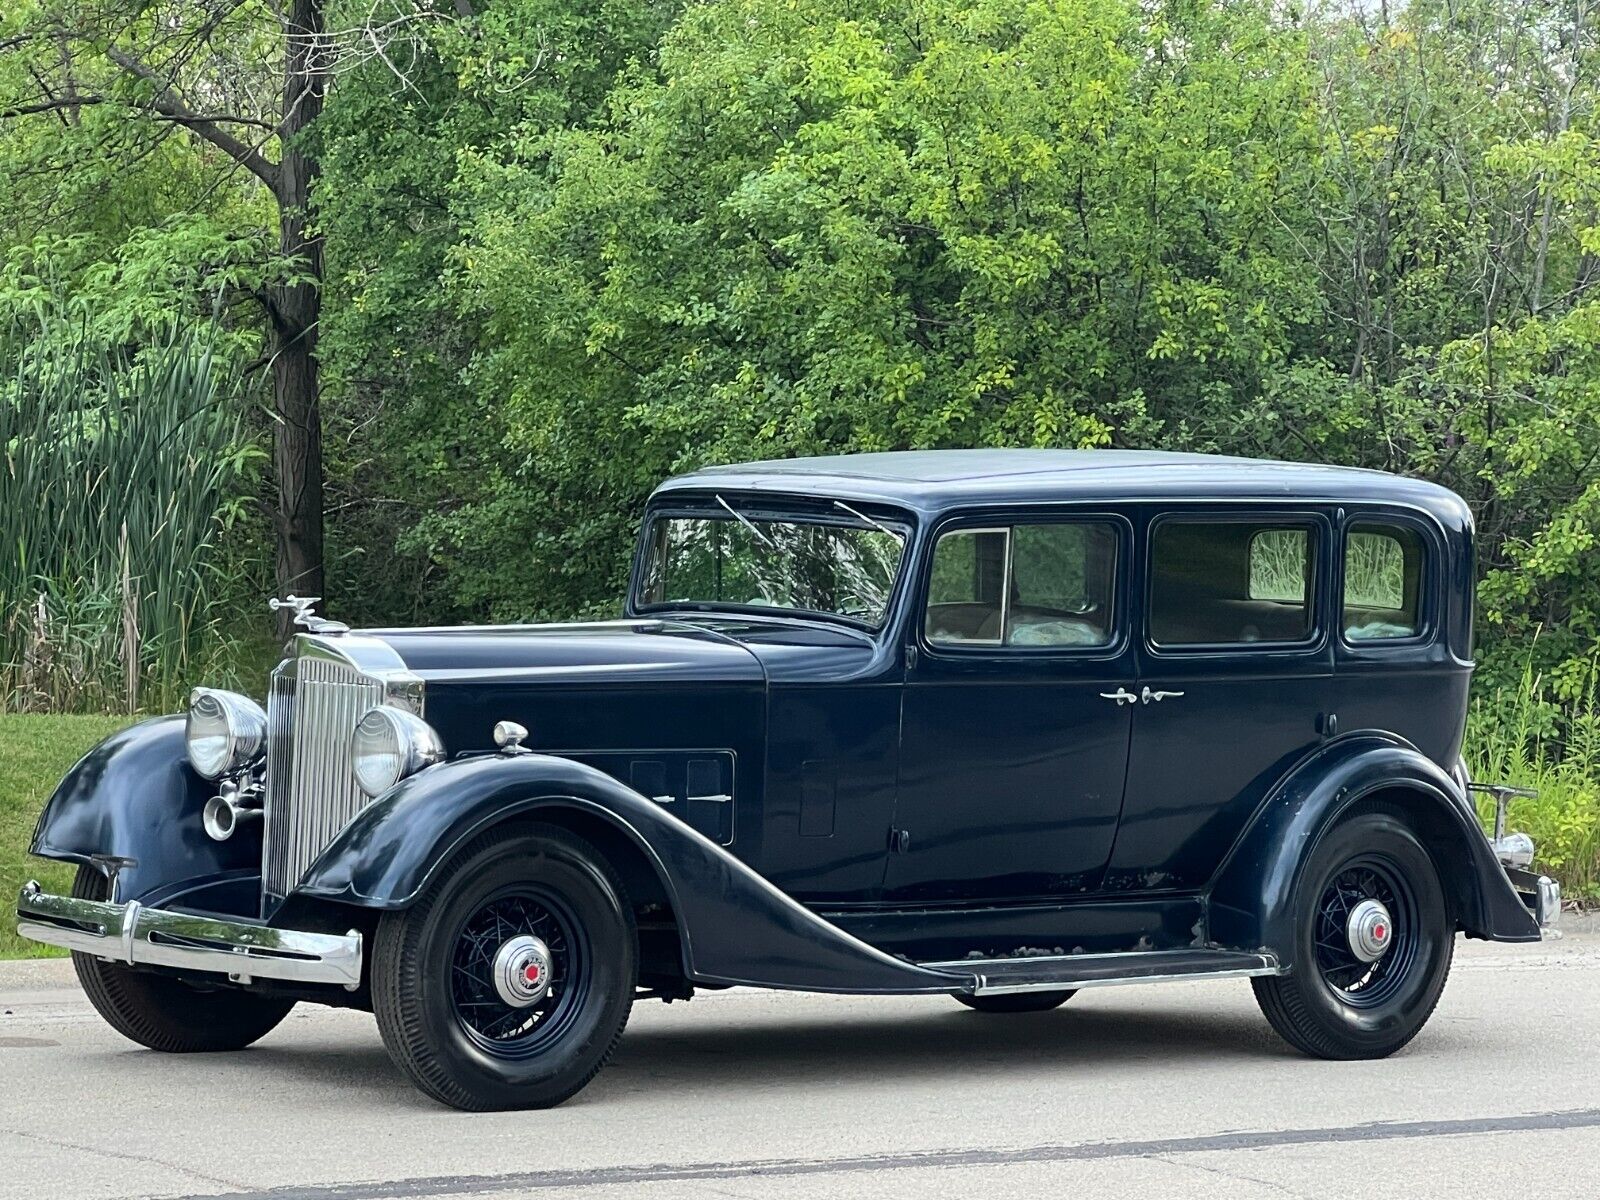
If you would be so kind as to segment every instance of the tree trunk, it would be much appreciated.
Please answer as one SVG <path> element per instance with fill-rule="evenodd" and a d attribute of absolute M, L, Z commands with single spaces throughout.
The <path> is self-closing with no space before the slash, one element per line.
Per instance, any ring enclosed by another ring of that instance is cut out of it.
<path fill-rule="evenodd" d="M 301 135 L 321 111 L 326 80 L 317 63 L 322 49 L 323 17 L 321 0 L 293 0 L 287 11 L 288 51 L 283 94 L 282 153 L 277 191 L 280 216 L 280 248 L 293 265 L 298 282 L 271 288 L 268 297 L 274 333 L 273 374 L 277 423 L 274 456 L 278 488 L 276 581 L 279 594 L 322 595 L 324 586 L 323 471 L 317 341 L 323 256 L 320 236 L 308 235 L 308 206 L 318 165 L 304 153 Z"/>

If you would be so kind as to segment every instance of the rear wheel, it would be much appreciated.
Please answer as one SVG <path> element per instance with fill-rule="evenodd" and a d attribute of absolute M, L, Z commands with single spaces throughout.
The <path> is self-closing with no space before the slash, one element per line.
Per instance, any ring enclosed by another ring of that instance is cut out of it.
<path fill-rule="evenodd" d="M 1407 1044 L 1429 1019 L 1442 993 L 1452 960 L 1454 924 L 1438 874 L 1429 854 L 1399 817 L 1371 812 L 1340 823 L 1316 846 L 1296 893 L 1296 966 L 1290 975 L 1252 979 L 1258 1003 L 1275 1030 L 1300 1051 L 1327 1059 L 1383 1058 Z"/>
<path fill-rule="evenodd" d="M 1001 1014 L 1030 1013 L 1048 1011 L 1058 1007 L 1075 995 L 1075 990 L 1036 991 L 995 995 L 954 995 L 957 1002 L 978 1012 Z"/>
<path fill-rule="evenodd" d="M 445 1104 L 468 1110 L 543 1108 L 558 1104 L 580 1090 L 607 1062 L 622 1033 L 631 1009 L 637 969 L 636 933 L 623 886 L 610 866 L 589 843 L 559 827 L 530 825 L 513 834 L 487 833 L 462 850 L 410 909 L 383 916 L 375 940 L 372 973 L 374 1012 L 390 1056 L 422 1091 Z"/>
<path fill-rule="evenodd" d="M 295 1005 L 292 1000 L 264 997 L 231 988 L 202 989 L 176 978 L 105 961 L 91 954 L 72 952 L 75 972 L 90 1002 L 111 1027 L 130 1040 L 154 1050 L 175 1053 L 231 1051 L 247 1047 L 277 1026 Z M 71 894 L 82 899 L 104 900 L 109 897 L 109 882 L 96 868 L 80 866 Z"/>

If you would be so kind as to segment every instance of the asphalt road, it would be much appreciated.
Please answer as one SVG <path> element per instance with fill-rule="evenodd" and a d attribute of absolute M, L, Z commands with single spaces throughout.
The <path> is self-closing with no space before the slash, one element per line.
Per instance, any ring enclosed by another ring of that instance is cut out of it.
<path fill-rule="evenodd" d="M 133 1049 L 97 1021 L 61 963 L 0 964 L 0 1199 L 235 1196 L 301 1200 L 570 1195 L 579 1200 L 959 1196 L 1324 1197 L 1346 1200 L 1492 1196 L 1590 1200 L 1600 1197 L 1600 933 L 1580 933 L 1529 948 L 1460 943 L 1456 970 L 1431 1025 L 1409 1049 L 1382 1063 L 1327 1064 L 1296 1056 L 1273 1038 L 1242 981 L 1105 989 L 1081 994 L 1056 1013 L 1006 1017 L 972 1014 L 945 998 L 861 999 L 731 992 L 676 1005 L 640 1004 L 614 1063 L 578 1098 L 553 1112 L 471 1115 L 442 1110 L 413 1091 L 390 1065 L 369 1016 L 304 1007 L 255 1048 L 239 1054 L 181 1058 Z"/>

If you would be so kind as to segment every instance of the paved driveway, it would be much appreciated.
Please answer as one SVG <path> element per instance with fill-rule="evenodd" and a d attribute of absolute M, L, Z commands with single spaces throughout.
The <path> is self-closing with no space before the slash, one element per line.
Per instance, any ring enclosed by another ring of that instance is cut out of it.
<path fill-rule="evenodd" d="M 1342 1200 L 1479 1196 L 1600 1198 L 1600 934 L 1585 933 L 1527 948 L 1460 943 L 1456 970 L 1433 1022 L 1414 1045 L 1385 1063 L 1328 1064 L 1298 1057 L 1274 1039 L 1241 981 L 1087 991 L 1053 1014 L 1006 1017 L 972 1014 L 945 998 L 861 999 L 732 992 L 672 1005 L 640 1004 L 614 1064 L 574 1101 L 554 1112 L 468 1115 L 439 1108 L 413 1091 L 390 1065 L 369 1016 L 304 1007 L 255 1048 L 239 1054 L 182 1058 L 133 1049 L 97 1021 L 62 963 L 0 964 L 0 1198 L 238 1195 L 311 1200 L 548 1195 L 600 1198 L 969 1196 L 1326 1197 Z"/>

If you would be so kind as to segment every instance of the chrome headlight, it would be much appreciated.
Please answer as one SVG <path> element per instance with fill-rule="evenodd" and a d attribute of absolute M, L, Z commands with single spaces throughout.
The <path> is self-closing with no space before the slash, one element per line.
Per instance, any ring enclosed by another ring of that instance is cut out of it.
<path fill-rule="evenodd" d="M 191 692 L 186 724 L 186 749 L 190 763 L 196 772 L 208 780 L 218 779 L 250 765 L 259 758 L 265 746 L 267 731 L 267 715 L 260 706 L 244 695 L 216 689 L 196 688 Z"/>
<path fill-rule="evenodd" d="M 359 787 L 370 797 L 377 797 L 403 779 L 428 766 L 444 760 L 444 749 L 437 732 L 422 719 L 407 711 L 388 705 L 379 705 L 368 710 L 355 728 L 351 741 L 351 759 L 354 776 Z"/>

